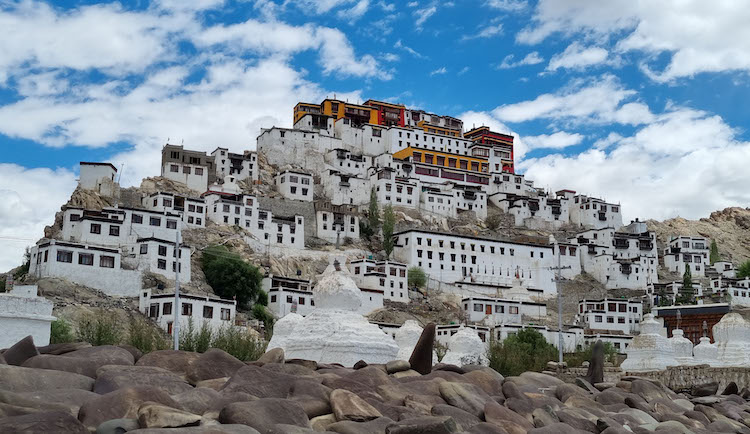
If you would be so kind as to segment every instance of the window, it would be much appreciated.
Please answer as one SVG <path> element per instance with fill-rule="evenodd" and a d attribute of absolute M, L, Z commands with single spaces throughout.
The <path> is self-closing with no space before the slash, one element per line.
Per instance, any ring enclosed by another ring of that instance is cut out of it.
<path fill-rule="evenodd" d="M 90 233 L 95 234 L 100 234 L 101 232 L 101 226 L 100 224 L 92 223 L 90 226 Z"/>
<path fill-rule="evenodd" d="M 159 269 L 166 270 L 166 260 L 162 259 L 158 259 L 157 262 L 157 268 Z"/>
<path fill-rule="evenodd" d="M 170 171 L 174 173 L 180 172 L 178 166 L 173 164 L 174 165 L 170 165 Z"/>
<path fill-rule="evenodd" d="M 115 260 L 116 259 L 112 256 L 106 256 L 102 255 L 101 257 L 100 255 L 100 267 L 107 268 L 114 268 Z"/>
<path fill-rule="evenodd" d="M 192 304 L 190 303 L 182 303 L 182 315 L 187 316 L 192 316 Z"/>
<path fill-rule="evenodd" d="M 159 315 L 159 304 L 157 303 L 152 303 L 151 305 L 150 303 L 148 315 L 151 318 L 157 318 Z"/>
<path fill-rule="evenodd" d="M 164 303 L 162 307 L 162 314 L 165 315 L 171 315 L 172 313 L 172 302 L 166 302 L 168 303 Z"/>
<path fill-rule="evenodd" d="M 110 225 L 109 228 L 109 235 L 112 236 L 119 236 L 120 231 L 120 227 L 116 225 Z"/>
<path fill-rule="evenodd" d="M 73 254 L 72 251 L 58 250 L 57 253 L 57 262 L 72 263 L 72 258 Z"/>
<path fill-rule="evenodd" d="M 78 264 L 83 265 L 93 266 L 93 254 L 83 253 L 79 253 L 78 258 Z"/>
<path fill-rule="evenodd" d="M 299 300 L 298 304 L 301 305 L 305 305 L 305 298 L 303 297 L 299 297 Z"/>
<path fill-rule="evenodd" d="M 624 324 L 625 322 L 625 318 L 623 317 L 618 317 L 618 323 L 620 324 Z"/>
<path fill-rule="evenodd" d="M 608 316 L 607 319 L 607 323 L 613 324 L 614 322 L 614 317 Z"/>
<path fill-rule="evenodd" d="M 157 217 L 150 217 L 149 222 L 150 226 L 160 226 L 161 224 L 161 219 Z"/>
<path fill-rule="evenodd" d="M 131 217 L 132 223 L 142 224 L 141 223 L 143 222 L 143 218 L 142 215 L 138 214 L 132 214 L 132 219 Z"/>
<path fill-rule="evenodd" d="M 225 321 L 229 321 L 230 319 L 231 310 L 227 308 L 221 308 L 220 315 L 220 319 Z"/>
<path fill-rule="evenodd" d="M 81 216 L 77 214 L 71 214 L 69 220 L 72 222 L 79 221 Z"/>
<path fill-rule="evenodd" d="M 212 319 L 213 317 L 213 307 L 209 306 L 204 306 L 203 309 L 203 318 Z"/>
<path fill-rule="evenodd" d="M 167 254 L 167 247 L 162 245 L 159 245 L 158 248 L 158 255 L 161 256 L 166 256 Z"/>
<path fill-rule="evenodd" d="M 293 303 L 293 297 L 290 295 L 288 295 L 286 300 L 288 304 L 289 303 Z"/>
<path fill-rule="evenodd" d="M 200 168 L 196 167 L 195 170 L 195 175 L 202 176 L 203 174 L 203 168 Z"/>
<path fill-rule="evenodd" d="M 504 313 L 504 306 L 500 305 L 495 305 L 495 313 Z"/>
<path fill-rule="evenodd" d="M 518 307 L 516 306 L 510 306 L 509 309 L 509 313 L 512 314 L 518 314 Z"/>
<path fill-rule="evenodd" d="M 597 315 L 596 317 L 595 315 L 595 322 L 600 323 L 604 320 L 603 319 L 602 316 Z"/>
<path fill-rule="evenodd" d="M 474 312 L 483 312 L 484 308 L 483 304 L 474 304 L 473 308 Z"/>

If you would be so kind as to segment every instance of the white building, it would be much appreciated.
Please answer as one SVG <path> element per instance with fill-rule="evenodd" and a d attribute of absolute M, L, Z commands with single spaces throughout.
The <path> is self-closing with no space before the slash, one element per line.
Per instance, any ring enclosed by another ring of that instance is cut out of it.
<path fill-rule="evenodd" d="M 395 206 L 416 209 L 419 205 L 420 184 L 417 180 L 408 178 L 398 177 L 394 169 L 386 168 L 381 168 L 373 173 L 371 177 L 373 188 L 375 189 L 378 202 L 382 206 L 389 204 Z M 369 202 L 369 194 L 367 198 Z"/>
<path fill-rule="evenodd" d="M 622 219 L 621 208 L 619 204 L 608 203 L 601 199 L 591 197 L 584 195 L 577 194 L 573 191 L 567 190 L 562 190 L 561 193 L 568 199 L 570 222 L 581 227 L 597 229 L 611 227 L 617 230 L 623 226 Z"/>
<path fill-rule="evenodd" d="M 117 175 L 117 169 L 111 163 L 89 162 L 80 162 L 80 167 L 79 186 L 84 189 L 95 191 L 101 195 L 105 196 L 114 197 L 118 196 L 120 188 L 118 183 L 115 179 Z"/>
<path fill-rule="evenodd" d="M 50 323 L 57 319 L 52 316 L 53 302 L 38 296 L 38 289 L 36 285 L 14 285 L 8 292 L 0 293 L 0 331 L 0 348 L 8 348 L 27 336 L 32 335 L 35 345 L 40 346 L 48 345 L 50 341 Z"/>
<path fill-rule="evenodd" d="M 178 230 L 184 229 L 184 224 L 180 215 L 169 211 L 155 211 L 124 207 L 104 208 L 100 211 L 71 207 L 67 207 L 63 214 L 64 218 L 61 237 L 65 241 L 100 245 L 105 246 L 130 246 L 135 244 L 138 238 L 147 238 L 152 237 L 167 240 L 176 240 Z"/>
<path fill-rule="evenodd" d="M 551 329 L 545 326 L 525 324 L 500 324 L 493 327 L 493 333 L 496 340 L 502 341 L 515 334 L 525 329 L 533 329 L 542 334 L 549 343 L 557 348 L 559 345 L 559 334 L 557 329 Z M 584 332 L 583 328 L 576 326 L 571 326 L 566 329 L 564 328 L 562 333 L 563 337 L 563 348 L 564 352 L 574 352 L 583 348 L 585 344 L 584 341 Z"/>
<path fill-rule="evenodd" d="M 474 297 L 467 297 L 462 300 L 462 304 L 465 316 L 469 321 L 474 323 L 481 322 L 487 325 L 514 324 L 522 324 L 524 315 L 528 317 L 537 319 L 546 317 L 547 313 L 546 304 L 528 301 L 512 300 L 500 298 Z"/>
<path fill-rule="evenodd" d="M 476 331 L 481 341 L 487 344 L 489 344 L 492 327 L 472 324 L 438 324 L 436 327 L 436 341 L 444 345 L 448 345 L 450 338 L 457 333 L 462 326 Z"/>
<path fill-rule="evenodd" d="M 555 294 L 554 276 L 552 267 L 554 267 L 552 246 L 504 241 L 472 236 L 465 236 L 415 229 L 411 229 L 394 234 L 395 242 L 394 257 L 405 264 L 422 268 L 433 279 L 446 283 L 467 282 L 478 282 L 511 287 L 516 279 L 520 279 L 522 287 L 538 291 L 540 296 L 547 297 Z"/>
<path fill-rule="evenodd" d="M 322 173 L 321 180 L 325 196 L 335 205 L 353 205 L 358 206 L 368 204 L 370 199 L 371 189 L 371 182 L 369 178 L 363 178 L 333 170 L 328 170 Z"/>
<path fill-rule="evenodd" d="M 490 201 L 504 211 L 514 216 L 515 226 L 523 226 L 534 229 L 557 229 L 570 222 L 568 199 L 563 196 L 554 198 L 543 195 L 528 196 L 511 193 L 498 192 L 490 196 Z"/>
<path fill-rule="evenodd" d="M 577 322 L 586 328 L 600 332 L 617 332 L 628 335 L 639 332 L 643 313 L 643 305 L 641 301 L 620 299 L 610 299 L 609 298 L 592 300 L 584 299 L 579 302 L 578 311 L 576 316 Z"/>
<path fill-rule="evenodd" d="M 664 263 L 668 271 L 684 274 L 686 268 L 690 266 L 691 275 L 697 277 L 701 277 L 705 276 L 706 269 L 709 265 L 710 243 L 708 239 L 704 237 L 678 236 L 680 237 L 672 237 L 664 251 Z"/>
<path fill-rule="evenodd" d="M 717 278 L 711 279 L 710 286 L 713 293 L 719 295 L 729 295 L 733 305 L 750 306 L 750 276 L 743 279 L 719 277 Z"/>
<path fill-rule="evenodd" d="M 180 251 L 176 252 L 174 241 L 166 240 L 155 238 L 138 238 L 137 245 L 130 247 L 130 255 L 137 259 L 139 269 L 161 275 L 169 279 L 174 280 L 176 275 L 176 271 L 179 271 L 179 278 L 181 283 L 187 283 L 191 281 L 191 250 L 189 246 L 182 244 L 180 246 Z"/>
<path fill-rule="evenodd" d="M 363 258 L 350 261 L 350 268 L 353 279 L 362 290 L 369 289 L 383 292 L 383 299 L 405 303 L 409 301 L 407 281 L 407 268 L 406 264 L 393 261 L 377 261 L 370 259 Z M 382 307 L 382 300 L 379 306 Z"/>
<path fill-rule="evenodd" d="M 48 277 L 63 278 L 75 283 L 97 289 L 110 296 L 134 297 L 138 295 L 142 285 L 141 271 L 135 268 L 124 268 L 122 262 L 122 256 L 119 249 L 102 247 L 90 245 L 43 239 L 38 242 L 31 250 L 31 256 L 29 274 L 39 278 Z"/>
<path fill-rule="evenodd" d="M 360 227 L 359 223 L 360 219 L 355 207 L 348 205 L 334 205 L 329 202 L 319 201 L 315 203 L 316 219 L 316 231 L 317 237 L 331 243 L 342 243 L 345 239 L 356 240 L 360 240 Z"/>
<path fill-rule="evenodd" d="M 254 182 L 258 180 L 257 152 L 251 151 L 246 151 L 242 154 L 231 153 L 227 148 L 218 147 L 210 154 L 214 158 L 216 175 L 217 179 L 224 179 L 228 176 L 235 178 L 237 180 L 242 180 L 249 179 Z"/>
<path fill-rule="evenodd" d="M 181 146 L 166 144 L 162 150 L 161 176 L 174 181 L 184 184 L 189 188 L 198 192 L 202 193 L 206 191 L 210 182 L 215 176 L 215 165 L 214 158 L 208 155 L 204 152 L 186 150 Z"/>
<path fill-rule="evenodd" d="M 732 262 L 726 261 L 716 261 L 712 266 L 712 271 L 724 277 L 729 278 L 736 278 L 736 270 Z"/>
<path fill-rule="evenodd" d="M 142 198 L 142 204 L 147 210 L 176 214 L 180 215 L 183 222 L 189 227 L 205 227 L 206 215 L 205 199 L 201 198 L 194 198 L 167 192 L 156 192 Z"/>
<path fill-rule="evenodd" d="M 312 289 L 312 282 L 308 279 L 304 279 L 280 276 L 270 274 L 265 276 L 262 282 L 262 288 L 269 296 L 269 300 L 268 307 L 277 318 L 281 318 L 285 316 L 289 313 L 296 313 L 300 315 L 305 316 L 311 312 L 315 307 Z"/>
<path fill-rule="evenodd" d="M 205 324 L 214 332 L 226 327 L 230 327 L 234 325 L 236 309 L 236 301 L 223 299 L 216 297 L 203 296 L 180 293 L 180 307 L 179 324 L 181 334 L 186 331 L 191 321 L 194 330 L 199 330 Z M 174 303 L 175 299 L 174 294 L 152 294 L 150 289 L 145 289 L 139 293 L 139 311 L 156 321 L 162 329 L 166 330 L 168 334 L 172 335 L 175 316 Z"/>
<path fill-rule="evenodd" d="M 274 179 L 277 189 L 285 198 L 295 200 L 312 202 L 313 198 L 313 177 L 308 173 L 290 170 L 285 170 L 275 175 Z"/>

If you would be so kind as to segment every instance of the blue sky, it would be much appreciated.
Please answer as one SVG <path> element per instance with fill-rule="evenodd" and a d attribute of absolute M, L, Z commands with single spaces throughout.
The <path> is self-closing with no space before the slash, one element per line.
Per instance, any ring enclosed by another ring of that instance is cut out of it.
<path fill-rule="evenodd" d="M 750 206 L 748 129 L 750 89 L 750 9 L 736 1 L 662 1 L 658 10 L 645 0 L 584 1 L 466 0 L 451 1 L 307 0 L 108 2 L 76 1 L 54 2 L 0 0 L 0 26 L 7 34 L 0 42 L 0 217 L 1 270 L 16 264 L 25 245 L 33 243 L 75 187 L 78 161 L 110 161 L 122 168 L 122 185 L 138 185 L 143 177 L 159 175 L 159 149 L 167 140 L 207 152 L 223 145 L 237 151 L 254 148 L 260 127 L 291 126 L 292 108 L 297 101 L 317 102 L 329 95 L 351 100 L 383 99 L 463 118 L 466 126 L 484 124 L 517 137 L 517 167 L 540 186 L 554 190 L 569 188 L 622 203 L 626 218 L 702 217 L 727 206 Z"/>

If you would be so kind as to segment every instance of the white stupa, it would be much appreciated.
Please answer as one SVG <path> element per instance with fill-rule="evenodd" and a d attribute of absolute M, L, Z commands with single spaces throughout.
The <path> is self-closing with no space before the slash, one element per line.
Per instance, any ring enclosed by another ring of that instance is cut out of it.
<path fill-rule="evenodd" d="M 704 336 L 700 338 L 700 343 L 694 347 L 693 351 L 694 353 L 695 365 L 706 364 L 713 367 L 718 365 L 718 348 L 716 344 L 712 344 L 709 337 Z"/>
<path fill-rule="evenodd" d="M 443 363 L 461 366 L 472 364 L 473 365 L 489 365 L 486 355 L 487 348 L 474 329 L 467 328 L 462 325 L 459 329 L 450 339 L 448 343 L 448 349 L 444 357 L 441 362 Z"/>
<path fill-rule="evenodd" d="M 691 365 L 695 364 L 693 354 L 693 344 L 691 341 L 684 337 L 684 331 L 680 329 L 674 329 L 672 332 L 673 337 L 668 339 L 672 347 L 676 361 L 681 365 Z"/>
<path fill-rule="evenodd" d="M 675 360 L 674 353 L 669 341 L 665 337 L 660 334 L 661 325 L 655 320 L 653 314 L 646 314 L 641 324 L 641 334 L 633 338 L 626 350 L 627 358 L 621 365 L 622 370 L 626 372 L 631 372 L 663 370 L 668 366 L 677 366 L 678 362 Z"/>
<path fill-rule="evenodd" d="M 717 346 L 718 354 L 718 366 L 744 367 L 750 365 L 750 324 L 739 313 L 727 313 L 713 328 L 713 335 Z"/>
<path fill-rule="evenodd" d="M 397 359 L 402 360 L 406 360 L 408 361 L 424 329 L 414 320 L 408 320 L 395 332 L 395 341 L 399 348 L 398 352 Z"/>
<path fill-rule="evenodd" d="M 272 337 L 267 346 L 268 349 L 277 348 L 284 348 L 285 346 L 287 337 L 292 335 L 292 333 L 297 324 L 302 321 L 305 317 L 293 312 L 288 314 L 276 321 L 273 328 L 274 332 Z"/>
<path fill-rule="evenodd" d="M 361 304 L 360 291 L 344 267 L 336 260 L 324 272 L 314 290 L 316 308 L 304 318 L 286 324 L 279 339 L 270 343 L 283 349 L 287 358 L 296 358 L 316 361 L 322 363 L 339 363 L 345 366 L 352 366 L 360 360 L 370 363 L 384 363 L 397 359 L 398 347 L 392 338 L 357 312 Z M 279 331 L 274 331 L 274 339 Z"/>

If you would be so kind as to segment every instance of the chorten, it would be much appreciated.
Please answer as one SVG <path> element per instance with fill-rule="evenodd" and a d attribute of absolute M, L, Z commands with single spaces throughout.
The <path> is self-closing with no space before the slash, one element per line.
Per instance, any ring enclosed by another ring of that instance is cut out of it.
<path fill-rule="evenodd" d="M 718 354 L 718 366 L 745 367 L 750 365 L 750 324 L 739 313 L 727 313 L 713 328 L 713 335 L 717 346 Z"/>
<path fill-rule="evenodd" d="M 414 320 L 408 320 L 395 332 L 395 341 L 399 348 L 398 352 L 397 359 L 402 360 L 409 360 L 414 349 L 424 329 Z"/>
<path fill-rule="evenodd" d="M 312 360 L 322 363 L 339 363 L 345 366 L 352 366 L 361 359 L 368 363 L 384 363 L 397 359 L 398 347 L 392 338 L 357 312 L 361 304 L 360 291 L 342 264 L 337 260 L 328 266 L 314 289 L 316 308 L 305 317 L 286 325 L 279 340 L 270 342 L 284 350 L 286 357 Z"/>
<path fill-rule="evenodd" d="M 672 332 L 673 337 L 668 339 L 672 347 L 676 361 L 681 365 L 694 365 L 693 346 L 692 342 L 684 337 L 684 331 L 680 329 L 674 329 Z"/>
<path fill-rule="evenodd" d="M 696 365 L 706 364 L 713 367 L 718 365 L 718 348 L 716 344 L 712 344 L 709 337 L 704 336 L 700 338 L 700 343 L 694 347 L 693 351 Z"/>
<path fill-rule="evenodd" d="M 470 328 L 467 328 L 462 325 L 459 329 L 450 339 L 448 343 L 448 350 L 441 362 L 458 366 L 469 365 L 488 365 L 488 361 L 486 355 L 486 346 L 481 340 L 476 331 Z"/>
<path fill-rule="evenodd" d="M 675 366 L 679 363 L 675 360 L 673 348 L 668 339 L 660 334 L 661 325 L 655 320 L 652 314 L 646 314 L 641 324 L 641 334 L 633 338 L 626 350 L 627 358 L 621 365 L 622 371 L 629 372 L 664 370 L 668 366 Z"/>

